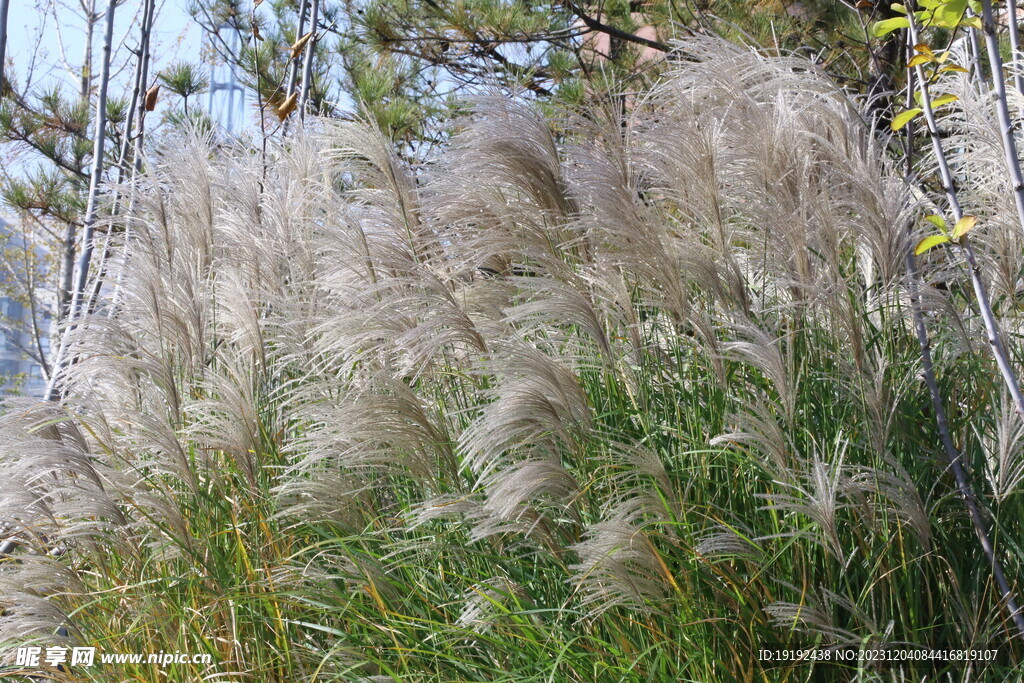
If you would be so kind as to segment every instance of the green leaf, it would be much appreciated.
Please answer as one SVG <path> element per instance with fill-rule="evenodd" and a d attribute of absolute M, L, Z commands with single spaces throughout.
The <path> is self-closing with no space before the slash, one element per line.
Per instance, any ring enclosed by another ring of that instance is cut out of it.
<path fill-rule="evenodd" d="M 975 28 L 981 30 L 983 25 L 979 16 L 975 16 L 964 19 L 960 24 L 962 26 Z"/>
<path fill-rule="evenodd" d="M 963 215 L 957 222 L 954 227 L 951 239 L 956 240 L 963 236 L 975 226 L 978 220 L 976 216 L 970 215 Z"/>
<path fill-rule="evenodd" d="M 890 7 L 892 11 L 903 15 L 907 15 L 908 11 L 904 5 L 900 3 L 892 3 Z"/>
<path fill-rule="evenodd" d="M 967 8 L 967 0 L 948 0 L 937 9 L 936 14 L 936 24 L 948 28 L 954 28 L 959 25 Z"/>
<path fill-rule="evenodd" d="M 891 128 L 893 131 L 897 131 L 903 128 L 908 123 L 924 111 L 920 108 L 913 108 L 898 115 L 894 118 L 891 124 Z"/>
<path fill-rule="evenodd" d="M 920 255 L 930 250 L 936 246 L 950 241 L 949 237 L 945 235 L 933 235 L 922 239 L 915 248 L 915 255 Z"/>
<path fill-rule="evenodd" d="M 871 30 L 872 35 L 877 38 L 882 38 L 897 30 L 909 27 L 909 20 L 905 17 L 897 17 L 876 22 L 872 27 Z"/>
<path fill-rule="evenodd" d="M 957 96 L 953 94 L 942 94 L 935 98 L 932 102 L 932 107 L 938 107 L 959 100 Z"/>
<path fill-rule="evenodd" d="M 926 220 L 934 225 L 941 231 L 945 233 L 947 226 L 946 222 L 940 215 L 934 214 L 924 216 L 925 220 Z"/>

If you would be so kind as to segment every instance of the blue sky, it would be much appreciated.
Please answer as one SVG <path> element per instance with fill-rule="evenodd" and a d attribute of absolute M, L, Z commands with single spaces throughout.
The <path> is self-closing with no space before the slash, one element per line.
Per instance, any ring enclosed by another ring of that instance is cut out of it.
<path fill-rule="evenodd" d="M 77 87 L 73 78 L 66 68 L 65 61 L 75 70 L 81 66 L 85 38 L 83 14 L 78 0 L 12 0 L 9 17 L 8 62 L 12 62 L 18 83 L 23 85 L 30 67 L 34 70 L 33 85 L 46 87 L 56 81 L 66 83 L 73 88 Z M 153 56 L 156 70 L 174 61 L 197 61 L 200 54 L 201 30 L 193 22 L 186 9 L 187 0 L 158 0 L 158 11 L 155 25 Z M 117 8 L 114 37 L 115 51 L 123 44 L 133 47 L 137 40 L 135 13 L 140 2 L 129 0 Z M 118 81 L 130 77 L 130 67 L 125 68 L 125 62 L 131 56 L 122 47 L 115 58 Z M 98 59 L 102 49 L 104 24 L 102 18 L 95 28 L 93 39 L 94 58 Z M 106 0 L 96 0 L 98 12 L 106 9 Z"/>
<path fill-rule="evenodd" d="M 80 87 L 76 75 L 81 67 L 85 45 L 85 25 L 81 3 L 90 0 L 12 0 L 9 21 L 8 65 L 13 64 L 12 72 L 20 88 L 24 88 L 31 72 L 30 92 L 37 93 L 58 83 L 63 85 L 72 99 Z M 154 27 L 150 84 L 156 81 L 156 73 L 173 62 L 202 63 L 202 29 L 187 12 L 188 0 L 157 0 L 157 18 Z M 141 0 L 124 0 L 115 13 L 113 80 L 110 93 L 115 97 L 127 97 L 135 58 L 130 51 L 138 43 L 138 23 Z M 211 113 L 215 121 L 237 132 L 248 128 L 253 117 L 249 106 L 240 106 L 236 98 L 230 123 L 227 94 L 222 90 L 203 95 L 195 101 L 209 109 L 213 96 Z M 101 17 L 94 29 L 92 48 L 94 61 L 101 59 L 106 18 Z M 213 81 L 223 81 L 229 77 L 225 66 L 213 73 Z M 106 10 L 106 0 L 95 0 L 98 13 Z M 160 108 L 172 102 L 165 94 L 161 99 Z"/>

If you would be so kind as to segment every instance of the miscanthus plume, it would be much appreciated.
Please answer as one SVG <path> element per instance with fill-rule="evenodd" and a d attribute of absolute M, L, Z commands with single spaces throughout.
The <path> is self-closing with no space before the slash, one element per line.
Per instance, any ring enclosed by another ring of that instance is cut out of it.
<path fill-rule="evenodd" d="M 684 44 L 671 76 L 621 114 L 614 106 L 549 120 L 526 104 L 495 96 L 476 100 L 451 142 L 413 168 L 371 125 L 322 122 L 260 152 L 194 135 L 162 147 L 130 194 L 136 212 L 110 228 L 122 238 L 107 269 L 107 297 L 72 334 L 64 400 L 58 404 L 10 403 L 0 425 L 0 517 L 9 552 L 0 562 L 0 634 L 11 675 L 19 645 L 87 644 L 109 652 L 209 652 L 214 664 L 122 664 L 46 672 L 58 680 L 437 680 L 747 680 L 819 676 L 815 668 L 765 668 L 756 653 L 766 643 L 999 647 L 999 660 L 970 664 L 972 676 L 1006 675 L 1022 653 L 942 457 L 920 365 L 904 263 L 931 208 L 854 103 L 805 61 L 701 39 Z M 1011 582 L 1020 574 L 1022 427 L 992 366 L 959 262 L 923 256 L 921 302 L 951 427 Z M 999 145 L 983 145 L 988 102 L 949 124 L 963 136 L 964 192 L 985 226 L 979 248 L 1015 355 L 1021 233 L 1003 193 Z M 864 680 L 963 671 L 952 665 L 903 662 L 883 671 L 866 664 L 840 674 Z"/>

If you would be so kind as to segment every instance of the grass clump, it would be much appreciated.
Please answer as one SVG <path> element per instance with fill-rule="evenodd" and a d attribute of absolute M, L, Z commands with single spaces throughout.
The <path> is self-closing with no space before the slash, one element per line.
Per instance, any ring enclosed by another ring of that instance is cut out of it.
<path fill-rule="evenodd" d="M 11 646 L 68 639 L 110 651 L 211 653 L 212 665 L 109 665 L 47 674 L 63 680 L 455 681 L 774 680 L 1013 677 L 1021 654 L 941 454 L 910 317 L 903 263 L 924 209 L 850 102 L 803 60 L 763 56 L 716 41 L 697 40 L 669 79 L 624 119 L 595 112 L 562 126 L 579 134 L 556 141 L 535 111 L 505 99 L 481 99 L 451 144 L 415 174 L 373 128 L 330 124 L 272 151 L 268 169 L 251 149 L 216 149 L 197 137 L 165 150 L 135 195 L 139 209 L 111 271 L 118 285 L 99 314 L 74 331 L 67 397 L 61 406 L 19 405 L 3 418 L 3 516 L 20 548 L 0 563 L 5 609 L 0 634 Z M 1020 420 L 1008 407 L 955 267 L 925 260 L 925 308 L 952 431 L 977 484 L 1008 575 L 1020 575 Z M 756 654 L 768 644 L 1000 648 L 993 662 L 766 666 Z M 1018 314 L 1008 304 L 999 311 L 1009 329 Z"/>

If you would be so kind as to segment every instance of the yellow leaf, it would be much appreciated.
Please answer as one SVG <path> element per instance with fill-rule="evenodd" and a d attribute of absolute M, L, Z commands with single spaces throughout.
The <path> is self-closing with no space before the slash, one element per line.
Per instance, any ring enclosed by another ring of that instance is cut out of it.
<path fill-rule="evenodd" d="M 915 249 L 915 255 L 921 255 L 936 246 L 950 241 L 950 238 L 944 235 L 932 235 L 920 241 Z"/>
<path fill-rule="evenodd" d="M 891 128 L 893 131 L 897 131 L 901 129 L 915 117 L 922 113 L 922 108 L 913 108 L 898 115 L 894 118 L 891 124 Z"/>
<path fill-rule="evenodd" d="M 932 107 L 937 107 L 956 101 L 959 99 L 956 95 L 950 94 L 943 94 L 932 100 Z"/>
<path fill-rule="evenodd" d="M 276 109 L 276 113 L 280 121 L 284 121 L 295 109 L 297 105 L 297 99 L 298 93 L 296 92 L 288 96 Z"/>
<path fill-rule="evenodd" d="M 296 40 L 296 41 L 291 47 L 291 54 L 290 58 L 294 60 L 300 55 L 314 33 L 310 31 Z"/>
<path fill-rule="evenodd" d="M 956 240 L 963 236 L 975 226 L 978 220 L 976 216 L 970 215 L 965 215 L 958 220 L 954 227 L 952 234 L 952 239 Z"/>
<path fill-rule="evenodd" d="M 907 64 L 907 68 L 913 68 L 925 64 L 935 62 L 936 60 L 934 56 L 927 54 L 918 54 L 911 59 Z"/>
<path fill-rule="evenodd" d="M 946 72 L 952 72 L 969 73 L 969 70 L 959 65 L 954 64 L 950 64 L 942 67 L 938 70 L 939 73 Z"/>
<path fill-rule="evenodd" d="M 913 49 L 921 54 L 925 54 L 930 56 L 934 56 L 933 52 L 929 46 L 923 43 L 918 43 L 920 44 L 915 45 Z"/>

